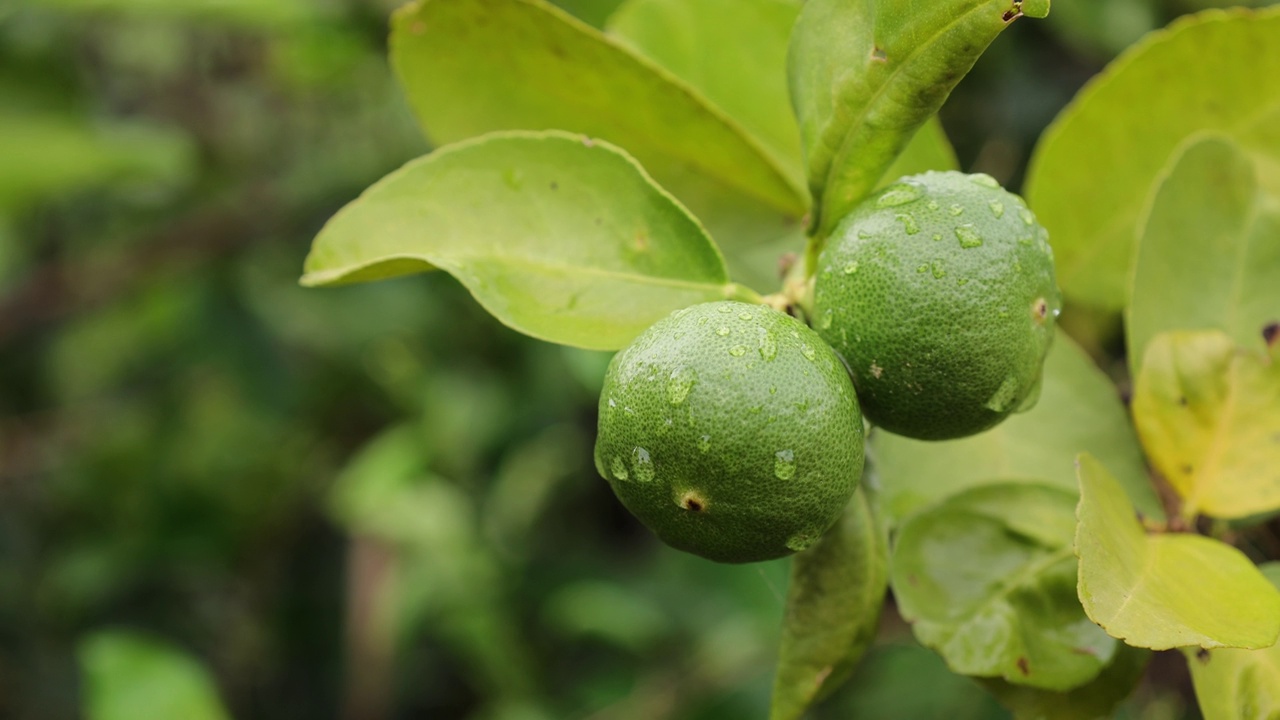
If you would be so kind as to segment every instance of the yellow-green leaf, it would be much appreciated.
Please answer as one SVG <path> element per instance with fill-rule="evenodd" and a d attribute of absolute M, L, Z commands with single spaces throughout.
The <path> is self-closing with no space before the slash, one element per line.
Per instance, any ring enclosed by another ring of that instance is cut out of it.
<path fill-rule="evenodd" d="M 1280 365 L 1277 347 L 1267 356 L 1238 348 L 1233 340 L 1221 331 L 1182 331 L 1158 335 L 1149 343 L 1135 386 L 1132 408 L 1136 427 L 1152 462 L 1183 498 L 1185 517 L 1203 513 L 1216 517 L 1237 518 L 1280 508 Z"/>
<path fill-rule="evenodd" d="M 1146 534 L 1118 482 L 1103 465 L 1086 453 L 1079 457 L 1080 502 L 1077 510 L 1076 551 L 1079 558 L 1078 593 L 1088 617 L 1112 635 L 1133 646 L 1161 649 L 1186 646 L 1260 648 L 1271 646 L 1280 634 L 1280 593 L 1239 550 L 1216 540 L 1193 534 Z"/>
<path fill-rule="evenodd" d="M 1233 140 L 1220 134 L 1191 136 L 1157 187 L 1139 238 L 1126 324 L 1130 370 L 1136 377 L 1148 342 L 1156 333 L 1185 328 L 1224 330 L 1239 345 L 1252 348 L 1263 346 L 1261 328 L 1280 319 L 1280 203 L 1263 193 L 1258 185 L 1254 159 Z"/>
<path fill-rule="evenodd" d="M 390 50 L 393 66 L 426 133 L 437 144 L 451 143 L 495 131 L 560 129 L 602 138 L 625 149 L 699 217 L 732 254 L 761 241 L 761 227 L 769 231 L 765 238 L 777 237 L 774 229 L 795 224 L 809 204 L 803 187 L 758 140 L 686 82 L 596 30 L 541 0 L 418 0 L 394 15 Z"/>
<path fill-rule="evenodd" d="M 770 715 L 771 720 L 798 720 L 813 703 L 828 695 L 846 681 L 874 638 L 887 586 L 887 549 L 864 491 L 859 489 L 835 527 L 814 547 L 794 558 Z"/>
<path fill-rule="evenodd" d="M 500 133 L 445 148 L 412 162 L 372 186 L 329 221 L 316 238 L 305 265 L 304 285 L 329 285 L 375 279 L 439 268 L 452 274 L 500 321 L 531 336 L 585 348 L 618 349 L 666 313 L 695 303 L 723 298 L 732 292 L 720 254 L 696 220 L 618 147 L 562 132 Z"/>
<path fill-rule="evenodd" d="M 1268 159 L 1269 172 L 1260 176 L 1261 184 L 1279 197 L 1280 128 L 1280 8 L 1261 10 L 1209 11 L 1177 21 L 1166 30 L 1153 33 L 1120 56 L 1086 86 L 1043 135 L 1030 164 L 1025 197 L 1049 232 L 1055 252 L 1058 282 L 1069 300 L 1118 311 L 1125 301 L 1133 250 L 1144 206 L 1162 170 L 1187 138 L 1202 131 L 1217 131 L 1235 140 L 1247 153 Z"/>
<path fill-rule="evenodd" d="M 1268 648 L 1254 650 L 1232 649 L 1202 650 L 1184 650 L 1189 665 L 1197 699 L 1201 712 L 1206 720 L 1254 720 L 1260 718 L 1274 719 L 1280 716 L 1280 644 Z M 1273 562 L 1258 568 L 1280 588 L 1280 563 Z"/>

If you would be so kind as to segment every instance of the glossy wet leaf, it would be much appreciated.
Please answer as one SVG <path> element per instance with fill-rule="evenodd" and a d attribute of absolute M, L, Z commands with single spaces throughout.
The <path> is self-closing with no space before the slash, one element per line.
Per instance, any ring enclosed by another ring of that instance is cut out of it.
<path fill-rule="evenodd" d="M 1253 160 L 1233 141 L 1220 135 L 1209 135 L 1188 144 L 1158 186 L 1140 236 L 1126 324 L 1131 369 L 1135 377 L 1149 341 L 1156 333 L 1183 328 L 1224 330 L 1239 346 L 1262 348 L 1261 327 L 1280 320 L 1280 202 L 1261 193 Z"/>
<path fill-rule="evenodd" d="M 762 144 L 685 82 L 563 12 L 537 0 L 422 0 L 404 7 L 393 16 L 391 60 L 414 110 L 431 140 L 441 145 L 499 130 L 566 130 L 604 139 L 628 151 L 664 186 L 692 210 L 735 258 L 739 250 L 778 236 L 777 228 L 794 225 L 809 205 L 803 189 Z"/>
<path fill-rule="evenodd" d="M 1201 713 L 1208 720 L 1251 720 L 1255 718 L 1274 718 L 1280 716 L 1280 644 L 1256 650 L 1230 649 L 1203 650 L 1184 649 Z M 1276 587 L 1280 589 L 1280 562 L 1272 562 L 1258 568 Z"/>
<path fill-rule="evenodd" d="M 770 715 L 771 720 L 800 719 L 811 705 L 839 687 L 850 676 L 875 636 L 887 584 L 887 549 L 864 491 L 858 490 L 841 519 L 815 547 L 794 557 Z"/>
<path fill-rule="evenodd" d="M 1019 15 L 1017 4 L 1008 0 L 950 0 L 918 4 L 902 0 L 809 0 L 793 30 L 789 69 L 793 100 L 800 123 L 808 183 L 815 203 L 813 225 L 819 238 L 829 234 L 842 217 L 873 188 L 918 128 L 933 114 L 993 39 Z M 1048 2 L 1034 3 L 1037 15 L 1047 14 Z"/>
<path fill-rule="evenodd" d="M 968 438 L 939 442 L 916 441 L 880 431 L 872 433 L 871 448 L 880 484 L 878 498 L 887 521 L 894 524 L 914 510 L 962 490 L 996 481 L 1034 479 L 1074 493 L 1077 487 L 1074 458 L 1080 451 L 1092 452 L 1116 469 L 1128 494 L 1145 513 L 1158 518 L 1163 515 L 1145 472 L 1141 450 L 1115 386 L 1065 333 L 1058 332 L 1046 360 L 1039 399 L 1030 411 L 1013 415 L 993 429 Z"/>
<path fill-rule="evenodd" d="M 1151 655 L 1149 651 L 1119 643 L 1110 662 L 1095 679 L 1082 686 L 1062 692 L 1057 692 L 1012 684 L 999 679 L 983 678 L 978 680 L 979 684 L 1010 710 L 1016 720 L 1105 720 L 1113 717 L 1117 705 L 1132 693 L 1141 680 Z"/>
<path fill-rule="evenodd" d="M 1135 424 L 1152 463 L 1183 498 L 1185 516 L 1203 513 L 1217 517 L 1239 518 L 1280 508 L 1280 361 L 1280 349 L 1273 347 L 1269 356 L 1237 348 L 1232 339 L 1220 331 L 1184 331 L 1160 334 L 1150 341 L 1134 390 L 1133 411 Z"/>
<path fill-rule="evenodd" d="M 1014 684 L 1064 691 L 1092 681 L 1110 661 L 1118 643 L 1086 618 L 1075 593 L 1076 560 L 1072 553 L 1075 494 L 1051 486 L 1005 483 L 970 489 L 911 516 L 898 531 L 892 554 L 892 585 L 901 615 L 912 623 L 917 640 L 939 652 L 955 672 L 982 677 L 999 677 Z"/>
<path fill-rule="evenodd" d="M 1147 534 L 1117 481 L 1103 465 L 1086 453 L 1079 459 L 1080 501 L 1077 511 L 1076 552 L 1079 558 L 1079 597 L 1090 618 L 1112 635 L 1134 646 L 1161 649 L 1186 646 L 1259 648 L 1272 646 L 1280 632 L 1280 594 L 1243 553 L 1231 546 L 1201 535 L 1173 533 Z"/>
<path fill-rule="evenodd" d="M 515 329 L 541 339 L 587 348 L 616 349 L 670 311 L 699 302 L 724 298 L 731 290 L 720 254 L 695 219 L 620 150 L 608 144 L 565 133 L 516 133 L 503 133 L 445 148 L 412 162 L 375 184 L 331 219 L 317 236 L 305 266 L 304 285 L 328 285 L 376 279 L 439 268 L 456 277 L 492 315 Z"/>
<path fill-rule="evenodd" d="M 219 692 L 207 669 L 185 652 L 157 639 L 127 631 L 101 631 L 86 638 L 79 646 L 78 653 L 84 679 L 83 692 L 84 717 L 88 720 L 136 720 L 140 718 L 182 718 L 186 720 L 231 720 L 219 696 Z"/>
<path fill-rule="evenodd" d="M 1163 170 L 1189 136 L 1212 130 L 1232 139 L 1244 151 L 1274 169 L 1280 153 L 1280 33 L 1280 8 L 1254 11 L 1212 11 L 1184 18 L 1133 46 L 1090 81 L 1043 135 L 1028 170 L 1027 199 L 1049 232 L 1056 256 L 1058 281 L 1068 299 L 1117 311 L 1124 304 L 1135 240 L 1148 199 Z M 1280 173 L 1270 170 L 1258 179 L 1273 196 L 1280 196 Z"/>

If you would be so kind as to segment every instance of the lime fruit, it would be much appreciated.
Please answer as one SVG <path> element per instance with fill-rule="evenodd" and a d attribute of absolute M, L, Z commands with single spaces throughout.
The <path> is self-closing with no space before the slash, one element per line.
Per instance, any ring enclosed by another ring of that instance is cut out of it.
<path fill-rule="evenodd" d="M 1002 189 L 991 176 L 953 172 L 931 172 L 904 178 L 874 194 L 843 219 L 820 256 L 814 287 L 814 324 L 819 334 L 847 360 L 863 411 L 869 421 L 893 433 L 924 440 L 959 438 L 991 428 L 1015 410 L 1035 404 L 1042 367 L 1061 305 L 1047 233 L 1019 197 Z"/>
<path fill-rule="evenodd" d="M 863 427 L 854 389 L 840 359 L 813 331 L 798 320 L 765 306 L 726 301 L 700 304 L 676 312 L 654 324 L 612 360 L 601 393 L 595 464 L 625 507 L 669 545 L 720 562 L 751 562 L 776 558 L 805 549 L 819 539 L 839 518 L 861 475 L 863 463 Z"/>

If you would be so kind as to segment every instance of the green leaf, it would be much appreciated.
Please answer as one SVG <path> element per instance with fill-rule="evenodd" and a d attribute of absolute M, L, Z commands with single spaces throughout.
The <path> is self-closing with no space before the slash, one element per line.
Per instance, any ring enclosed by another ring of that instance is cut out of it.
<path fill-rule="evenodd" d="M 864 491 L 859 489 L 835 527 L 814 547 L 794 558 L 770 714 L 771 720 L 799 720 L 811 705 L 830 694 L 848 679 L 875 636 L 887 586 L 887 549 Z"/>
<path fill-rule="evenodd" d="M 1280 8 L 1255 11 L 1211 11 L 1177 21 L 1166 30 L 1152 34 L 1118 58 L 1088 84 L 1045 132 L 1031 160 L 1026 191 L 1027 200 L 1051 235 L 1059 284 L 1070 300 L 1118 311 L 1124 302 L 1134 246 L 1147 200 L 1167 163 L 1187 138 L 1202 131 L 1216 131 L 1235 140 L 1243 151 L 1265 162 L 1259 180 L 1272 196 L 1280 196 L 1280 138 L 1274 130 L 1280 126 Z"/>
<path fill-rule="evenodd" d="M 731 253 L 773 238 L 803 215 L 809 205 L 803 188 L 767 148 L 685 82 L 590 27 L 540 0 L 421 0 L 401 8 L 393 17 L 391 59 L 411 104 L 431 140 L 447 144 L 498 130 L 542 130 L 555 128 L 598 137 L 621 146 L 699 217 Z"/>
<path fill-rule="evenodd" d="M 1141 680 L 1151 655 L 1148 651 L 1120 643 L 1111 661 L 1093 681 L 1069 691 L 1056 692 L 1012 684 L 1002 680 L 989 678 L 978 679 L 979 684 L 994 696 L 1006 707 L 1011 710 L 1016 720 L 1102 720 L 1113 718 L 1115 707 L 1131 693 Z"/>
<path fill-rule="evenodd" d="M 965 675 L 1000 677 L 1015 684 L 1060 691 L 1077 687 L 1095 678 L 1110 661 L 1118 644 L 1084 616 L 1075 592 L 1076 561 L 1071 552 L 1075 494 L 1055 487 L 1009 482 L 973 488 L 911 516 L 900 528 L 893 548 L 891 580 L 898 607 L 921 643 L 938 651 L 954 671 Z"/>
<path fill-rule="evenodd" d="M 84 716 L 89 720 L 136 720 L 140 718 L 182 718 L 186 720 L 229 720 L 230 716 L 223 707 L 217 688 L 204 667 L 192 657 L 168 644 L 139 634 L 122 631 L 99 631 L 79 643 L 78 656 L 84 676 Z"/>
<path fill-rule="evenodd" d="M 1110 381 L 1066 334 L 1059 332 L 1046 359 L 1039 400 L 1030 411 L 1012 416 L 997 427 L 969 438 L 939 442 L 926 442 L 904 438 L 877 430 L 871 438 L 871 456 L 880 481 L 879 500 L 884 516 L 892 525 L 918 508 L 966 489 L 992 482 L 1034 479 L 1074 493 L 1077 487 L 1074 459 L 1081 450 L 1093 453 L 1117 469 L 1126 491 L 1144 513 L 1162 518 L 1161 506 L 1147 477 L 1141 450 L 1120 398 Z"/>
<path fill-rule="evenodd" d="M 1158 186 L 1139 239 L 1126 325 L 1131 372 L 1136 376 L 1148 343 L 1157 333 L 1183 328 L 1221 328 L 1239 345 L 1262 347 L 1261 327 L 1280 318 L 1280 205 L 1259 192 L 1253 160 L 1229 138 L 1214 134 L 1191 136 Z"/>
<path fill-rule="evenodd" d="M 1193 534 L 1147 534 L 1134 515 L 1133 509 L 1117 481 L 1103 465 L 1086 453 L 1079 457 L 1080 502 L 1077 510 L 1076 551 L 1079 558 L 1079 597 L 1089 617 L 1113 636 L 1135 646 L 1160 650 L 1183 646 L 1263 648 L 1271 646 L 1280 634 L 1280 594 L 1239 550 L 1216 540 Z"/>
<path fill-rule="evenodd" d="M 1280 717 L 1280 644 L 1256 650 L 1233 649 L 1201 650 L 1184 649 L 1201 713 L 1208 720 L 1248 720 Z M 1275 586 L 1280 587 L 1280 563 L 1272 562 L 1259 568 Z"/>
<path fill-rule="evenodd" d="M 854 205 L 874 188 L 890 164 L 924 122 L 937 111 L 951 91 L 995 37 L 1021 13 L 1022 4 L 1008 0 L 950 0 L 919 4 L 900 0 L 808 0 L 792 34 L 789 68 L 793 101 L 798 115 L 807 164 L 806 173 L 815 208 L 811 225 L 817 238 L 825 237 Z M 1047 1 L 1035 9 L 1047 14 Z"/>
<path fill-rule="evenodd" d="M 791 108 L 786 65 L 790 33 L 802 5 L 794 0 L 628 0 L 608 23 L 611 35 L 682 79 L 730 116 L 770 151 L 771 156 L 796 184 L 803 187 L 804 170 L 797 122 Z M 737 222 L 731 230 L 737 241 L 727 257 L 732 277 L 757 289 L 777 285 L 779 255 L 804 247 L 803 233 L 797 217 L 793 223 Z M 937 118 L 931 118 L 882 177 L 882 185 L 904 175 L 931 170 L 954 169 L 959 165 Z M 709 221 L 717 238 L 733 218 L 726 216 Z"/>
<path fill-rule="evenodd" d="M 787 172 L 795 185 L 803 187 L 799 130 L 790 106 L 786 72 L 786 61 L 790 34 L 801 7 L 799 0 L 626 0 L 605 25 L 609 33 L 624 44 L 684 80 L 717 107 L 724 111 L 767 148 L 777 164 Z"/>
<path fill-rule="evenodd" d="M 1232 339 L 1220 331 L 1186 331 L 1160 334 L 1151 340 L 1135 384 L 1133 403 L 1134 421 L 1151 461 L 1183 498 L 1183 515 L 1189 518 L 1201 512 L 1220 518 L 1239 518 L 1280 508 L 1280 361 L 1280 346 L 1272 347 L 1270 357 L 1238 349 Z"/>
<path fill-rule="evenodd" d="M 305 266 L 304 285 L 315 286 L 377 279 L 438 268 L 455 276 L 491 314 L 514 329 L 545 340 L 594 349 L 618 349 L 658 319 L 679 308 L 732 295 L 721 256 L 697 221 L 622 151 L 606 143 L 559 132 L 535 133 L 500 133 L 446 148 L 414 161 L 375 184 L 331 219 L 317 236 Z"/>

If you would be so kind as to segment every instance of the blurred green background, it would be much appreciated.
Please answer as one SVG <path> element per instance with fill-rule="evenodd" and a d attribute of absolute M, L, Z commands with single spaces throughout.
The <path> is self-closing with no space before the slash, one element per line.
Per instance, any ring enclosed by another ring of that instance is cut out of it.
<path fill-rule="evenodd" d="M 621 509 L 591 466 L 596 394 L 607 356 L 538 343 L 499 326 L 443 273 L 320 292 L 295 284 L 311 238 L 328 216 L 382 175 L 427 150 L 384 60 L 387 18 L 396 0 L 34 0 L 0 5 L 0 719 L 159 718 L 717 719 L 765 717 L 788 562 L 723 567 L 661 547 Z M 1003 35 L 946 106 L 942 117 L 965 169 L 986 171 L 1016 188 L 1035 138 L 1084 81 L 1134 38 L 1203 1 L 1072 0 L 1056 3 L 1050 22 L 1025 22 Z M 955 677 L 889 612 L 878 644 L 856 680 L 817 713 L 818 718 L 1006 718 L 971 680 Z M 1174 692 L 1143 686 L 1124 716 L 1154 720 L 1189 717 L 1180 663 L 1158 661 L 1153 674 Z M 619 0 L 562 0 L 561 5 L 598 26 Z"/>

